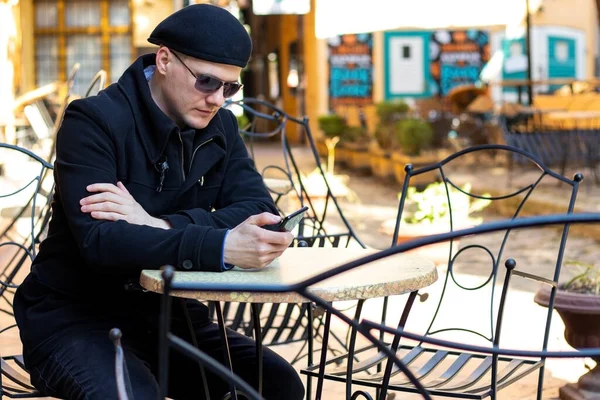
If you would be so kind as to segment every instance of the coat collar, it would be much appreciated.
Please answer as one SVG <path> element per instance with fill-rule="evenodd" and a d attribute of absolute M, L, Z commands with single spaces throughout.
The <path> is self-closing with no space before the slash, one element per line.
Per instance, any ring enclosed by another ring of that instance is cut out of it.
<path fill-rule="evenodd" d="M 140 57 L 127 69 L 118 81 L 118 86 L 128 101 L 134 117 L 138 133 L 141 137 L 145 151 L 152 163 L 157 163 L 165 151 L 170 135 L 179 131 L 178 127 L 158 106 L 152 98 L 149 85 L 144 72 L 144 68 L 155 64 L 156 54 L 148 54 Z M 225 137 L 220 119 L 215 115 L 207 127 L 203 129 L 196 130 L 196 135 L 200 135 L 207 139 L 212 137 L 221 147 L 225 148 Z"/>

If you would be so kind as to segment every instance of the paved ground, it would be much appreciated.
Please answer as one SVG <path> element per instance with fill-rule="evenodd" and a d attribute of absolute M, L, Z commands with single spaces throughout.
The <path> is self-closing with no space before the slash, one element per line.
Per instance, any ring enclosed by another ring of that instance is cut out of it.
<path fill-rule="evenodd" d="M 374 248 L 384 248 L 390 245 L 391 238 L 385 231 L 384 224 L 395 217 L 399 185 L 393 182 L 385 182 L 336 167 L 335 173 L 346 185 L 339 185 L 342 207 L 348 219 L 364 243 Z M 526 281 L 518 281 L 507 304 L 506 330 L 501 344 L 510 348 L 534 348 L 540 333 L 540 320 L 545 316 L 545 309 L 533 303 L 533 295 L 539 286 Z M 506 253 L 517 258 L 519 267 L 529 272 L 546 273 L 550 270 L 549 262 L 555 255 L 554 245 L 559 235 L 553 230 L 547 229 L 533 232 L 519 232 L 508 245 Z M 496 168 L 491 160 L 472 160 L 453 169 L 457 182 L 472 182 L 475 190 L 505 192 L 522 180 L 532 179 L 535 173 L 530 170 L 513 178 L 511 187 L 505 168 Z M 556 398 L 560 386 L 567 382 L 576 380 L 585 371 L 584 360 L 550 360 L 546 372 L 545 399 Z M 478 303 L 452 293 L 456 302 L 452 309 L 443 309 L 439 325 L 467 323 L 479 325 L 485 322 L 484 317 L 475 317 Z M 594 262 L 600 250 L 600 245 L 583 231 L 570 236 L 566 258 Z M 426 290 L 430 298 L 425 302 L 416 305 L 409 321 L 410 330 L 420 331 L 425 328 L 441 290 L 441 280 Z M 480 254 L 459 265 L 456 273 L 461 284 L 472 286 L 486 278 L 489 272 L 480 262 L 483 258 Z M 587 211 L 600 211 L 600 187 L 587 179 L 578 199 L 579 209 Z M 500 399 L 534 399 L 536 387 L 535 376 L 531 377 L 501 392 Z M 542 185 L 541 194 L 535 197 L 543 204 L 564 206 L 565 190 L 553 184 Z M 552 324 L 549 347 L 556 350 L 569 348 L 563 337 L 562 321 L 555 315 Z M 0 335 L 0 347 L 2 354 L 18 353 L 20 349 L 17 333 L 14 329 Z M 258 167 L 274 163 L 282 165 L 277 157 L 281 150 L 276 146 L 264 146 L 257 150 Z M 344 399 L 342 384 L 326 383 L 324 399 Z M 390 323 L 396 319 L 404 301 L 404 297 L 392 298 Z M 365 315 L 376 317 L 381 303 L 375 300 L 367 303 Z M 302 152 L 302 169 L 308 174 L 314 167 L 306 153 Z M 297 351 L 297 347 L 275 348 L 286 357 L 291 357 Z M 3 313 L 0 317 L 0 329 L 8 325 L 11 320 Z M 484 215 L 486 221 L 500 217 L 496 212 L 489 212 Z M 498 237 L 489 237 L 484 244 L 491 246 L 498 241 Z M 333 217 L 330 221 L 331 228 L 339 227 L 340 220 Z M 438 266 L 441 275 L 446 271 L 443 263 Z M 341 324 L 336 322 L 334 330 L 343 331 Z M 462 240 L 461 246 L 468 244 L 469 240 Z M 484 174 L 491 174 L 492 178 L 484 178 Z M 402 394 L 396 398 L 411 398 Z M 339 304 L 341 308 L 350 304 Z"/>

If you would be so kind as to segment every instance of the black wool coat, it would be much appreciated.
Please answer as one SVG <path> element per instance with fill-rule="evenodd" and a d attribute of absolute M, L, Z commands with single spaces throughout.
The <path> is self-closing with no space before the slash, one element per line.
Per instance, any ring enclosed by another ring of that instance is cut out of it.
<path fill-rule="evenodd" d="M 41 283 L 55 290 L 69 294 L 88 294 L 96 287 L 104 294 L 111 287 L 118 289 L 128 282 L 137 283 L 141 269 L 156 269 L 168 263 L 181 270 L 221 271 L 224 236 L 228 228 L 234 227 L 250 216 L 266 211 L 277 214 L 277 210 L 238 133 L 235 116 L 226 109 L 219 110 L 207 127 L 195 132 L 193 157 L 188 172 L 183 167 L 183 150 L 178 128 L 158 107 L 152 99 L 143 68 L 154 63 L 155 55 L 145 55 L 134 62 L 117 82 L 94 97 L 73 101 L 69 106 L 58 134 L 55 168 L 56 191 L 53 202 L 53 213 L 48 236 L 42 244 L 32 268 L 32 275 Z M 80 199 L 90 195 L 85 186 L 95 183 L 116 183 L 122 181 L 135 199 L 150 215 L 167 219 L 174 228 L 169 230 L 130 224 L 124 221 L 108 221 L 96 220 L 80 210 Z"/>

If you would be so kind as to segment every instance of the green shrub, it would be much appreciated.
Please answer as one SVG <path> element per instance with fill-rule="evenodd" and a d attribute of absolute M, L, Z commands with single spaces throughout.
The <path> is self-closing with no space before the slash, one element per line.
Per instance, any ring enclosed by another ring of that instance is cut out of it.
<path fill-rule="evenodd" d="M 409 105 L 402 101 L 387 101 L 376 104 L 376 110 L 379 120 L 379 122 L 375 130 L 375 138 L 381 149 L 387 150 L 393 147 L 394 145 L 395 126 L 396 122 L 405 117 L 407 112 L 409 111 Z"/>
<path fill-rule="evenodd" d="M 356 127 L 358 126 L 353 127 L 345 126 L 344 130 L 340 136 L 340 140 L 344 142 L 357 142 L 367 138 L 365 130 L 361 127 Z"/>
<path fill-rule="evenodd" d="M 375 128 L 374 136 L 379 146 L 383 150 L 390 150 L 393 146 L 394 127 L 387 125 L 380 124 Z"/>
<path fill-rule="evenodd" d="M 433 138 L 433 132 L 431 127 L 427 122 L 417 118 L 407 118 L 396 123 L 395 139 L 400 146 L 402 151 L 406 154 L 411 155 L 419 155 L 421 151 L 431 146 Z"/>
<path fill-rule="evenodd" d="M 397 121 L 405 115 L 409 110 L 408 104 L 403 101 L 387 101 L 376 104 L 376 111 L 379 118 L 381 124 L 384 124 Z"/>
<path fill-rule="evenodd" d="M 320 129 L 324 132 L 327 137 L 331 138 L 342 135 L 346 128 L 347 129 L 345 121 L 342 117 L 335 114 L 326 114 L 318 117 L 317 121 Z"/>

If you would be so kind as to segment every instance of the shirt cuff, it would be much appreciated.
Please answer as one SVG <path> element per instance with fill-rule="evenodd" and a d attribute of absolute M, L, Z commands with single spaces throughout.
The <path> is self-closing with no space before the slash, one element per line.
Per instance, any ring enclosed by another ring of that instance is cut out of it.
<path fill-rule="evenodd" d="M 225 243 L 229 230 L 227 230 L 224 236 L 223 240 L 222 251 L 221 250 L 222 258 L 221 262 L 222 266 L 222 271 L 226 271 L 231 269 L 235 266 L 234 265 L 225 263 L 224 260 L 224 251 Z"/>

